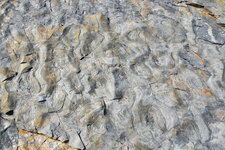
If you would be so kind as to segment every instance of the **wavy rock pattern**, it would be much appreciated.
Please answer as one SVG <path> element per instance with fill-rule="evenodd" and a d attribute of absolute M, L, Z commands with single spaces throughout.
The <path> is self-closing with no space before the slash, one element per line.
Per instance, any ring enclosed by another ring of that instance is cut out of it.
<path fill-rule="evenodd" d="M 109 150 L 113 149 L 136 150 L 152 149 L 169 150 L 221 150 L 225 149 L 225 60 L 225 2 L 221 0 L 190 0 L 186 1 L 170 0 L 109 0 L 20 0 L 0 0 L 0 11 L 0 149 L 36 150 L 57 149 L 98 149 Z"/>

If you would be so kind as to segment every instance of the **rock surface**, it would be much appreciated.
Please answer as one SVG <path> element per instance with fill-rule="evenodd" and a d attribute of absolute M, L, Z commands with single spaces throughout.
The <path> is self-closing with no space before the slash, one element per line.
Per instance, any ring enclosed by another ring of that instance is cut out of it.
<path fill-rule="evenodd" d="M 142 150 L 146 149 L 169 150 L 225 150 L 225 144 L 225 6 L 225 0 L 191 0 L 185 1 L 169 0 L 18 0 L 0 0 L 0 150 L 43 150 L 74 149 L 107 150 Z"/>

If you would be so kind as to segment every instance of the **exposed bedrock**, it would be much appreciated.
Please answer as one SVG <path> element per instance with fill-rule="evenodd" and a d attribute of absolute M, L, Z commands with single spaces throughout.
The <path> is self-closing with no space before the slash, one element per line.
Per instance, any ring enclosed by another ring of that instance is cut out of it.
<path fill-rule="evenodd" d="M 221 0 L 190 0 L 186 1 L 170 0 L 19 0 L 0 0 L 0 150 L 44 150 L 48 149 L 55 150 L 61 149 L 70 150 L 80 149 L 101 150 L 151 150 L 225 150 L 225 22 L 225 2 Z"/>

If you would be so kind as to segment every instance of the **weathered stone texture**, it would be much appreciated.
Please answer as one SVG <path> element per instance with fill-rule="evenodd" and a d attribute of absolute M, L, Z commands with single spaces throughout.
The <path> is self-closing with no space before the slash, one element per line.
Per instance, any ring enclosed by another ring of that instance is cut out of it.
<path fill-rule="evenodd" d="M 190 0 L 186 1 L 170 0 L 19 0 L 0 0 L 0 150 L 38 150 L 57 149 L 73 150 L 77 149 L 104 150 L 120 149 L 125 150 L 142 150 L 146 149 L 167 150 L 225 150 L 225 15 L 225 2 L 221 0 Z"/>

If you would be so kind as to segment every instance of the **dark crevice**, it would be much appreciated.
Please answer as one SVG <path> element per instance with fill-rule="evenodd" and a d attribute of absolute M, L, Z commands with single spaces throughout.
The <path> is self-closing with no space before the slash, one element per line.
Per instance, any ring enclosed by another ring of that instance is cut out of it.
<path fill-rule="evenodd" d="M 46 102 L 46 99 L 44 99 L 37 102 L 42 103 Z"/>
<path fill-rule="evenodd" d="M 80 133 L 81 135 L 81 131 L 77 132 L 77 133 L 83 146 L 83 150 L 86 150 L 86 147 L 82 139 Z"/>
<path fill-rule="evenodd" d="M 217 23 L 217 25 L 222 26 L 220 27 L 225 27 L 225 23 Z"/>
<path fill-rule="evenodd" d="M 9 110 L 11 111 L 6 112 L 6 115 L 11 116 L 14 114 L 14 110 Z"/>
<path fill-rule="evenodd" d="M 18 73 L 15 73 L 15 74 L 9 77 L 2 81 L 12 81 L 15 76 L 17 76 Z"/>
<path fill-rule="evenodd" d="M 106 115 L 107 115 L 107 107 L 105 101 L 103 100 L 102 104 L 103 102 L 103 114 Z"/>
<path fill-rule="evenodd" d="M 21 73 L 26 73 L 31 71 L 33 68 L 34 67 L 30 67 L 28 68 Z"/>
<path fill-rule="evenodd" d="M 186 2 L 187 5 L 198 8 L 205 8 L 205 6 L 195 3 L 190 2 Z"/>
<path fill-rule="evenodd" d="M 209 43 L 216 45 L 222 46 L 225 45 L 225 43 L 219 43 L 211 41 L 204 39 L 200 39 L 202 40 Z"/>

